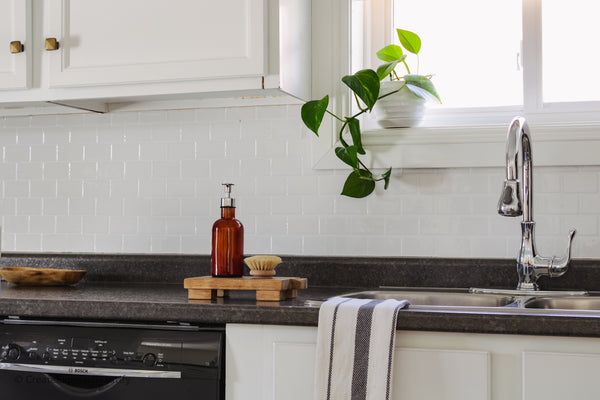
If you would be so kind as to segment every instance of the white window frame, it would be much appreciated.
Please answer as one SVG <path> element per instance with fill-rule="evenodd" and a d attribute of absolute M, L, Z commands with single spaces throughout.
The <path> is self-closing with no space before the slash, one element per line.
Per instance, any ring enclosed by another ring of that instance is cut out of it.
<path fill-rule="evenodd" d="M 534 164 L 541 166 L 561 166 L 600 165 L 600 113 L 593 103 L 560 104 L 541 104 L 541 74 L 536 72 L 541 70 L 541 47 L 528 48 L 533 41 L 524 41 L 524 62 L 537 67 L 524 70 L 525 78 L 536 84 L 524 91 L 524 107 L 509 107 L 465 115 L 464 122 L 459 121 L 453 126 L 391 129 L 376 129 L 365 132 L 363 143 L 368 151 L 367 163 L 370 167 L 419 168 L 488 167 L 504 166 L 505 161 L 506 132 L 509 123 L 514 116 L 521 115 L 527 118 L 531 131 L 534 150 Z M 313 99 L 321 98 L 326 94 L 330 95 L 330 110 L 341 115 L 348 115 L 350 105 L 348 93 L 341 82 L 341 77 L 350 73 L 351 0 L 312 0 L 313 34 Z M 314 141 L 312 154 L 314 169 L 345 169 L 344 164 L 336 158 L 334 151 L 339 125 L 326 115 L 320 131 L 320 138 Z M 530 23 L 524 25 L 523 35 L 541 35 L 541 15 L 538 11 L 541 0 L 526 0 L 524 8 L 524 18 L 529 18 Z M 389 0 L 369 0 L 377 5 L 372 8 L 371 19 L 378 19 L 377 13 L 389 13 Z M 389 40 L 384 31 L 391 32 L 390 26 L 382 26 L 380 32 L 374 32 L 373 37 L 380 42 Z M 378 46 L 376 41 L 364 54 L 370 54 Z M 455 116 L 461 111 L 454 111 Z"/>

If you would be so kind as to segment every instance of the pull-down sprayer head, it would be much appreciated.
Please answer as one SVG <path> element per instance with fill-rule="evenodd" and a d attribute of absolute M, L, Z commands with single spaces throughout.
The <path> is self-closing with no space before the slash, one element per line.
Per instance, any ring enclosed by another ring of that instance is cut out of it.
<path fill-rule="evenodd" d="M 512 121 L 508 130 L 506 152 L 506 177 L 498 204 L 498 212 L 500 215 L 512 217 L 523 215 L 523 221 L 532 221 L 532 163 L 531 146 L 528 127 L 524 117 L 517 117 Z M 521 194 L 521 184 L 519 180 L 518 170 L 519 162 L 519 150 L 522 149 L 522 164 L 523 194 L 526 198 L 525 204 L 523 204 Z"/>

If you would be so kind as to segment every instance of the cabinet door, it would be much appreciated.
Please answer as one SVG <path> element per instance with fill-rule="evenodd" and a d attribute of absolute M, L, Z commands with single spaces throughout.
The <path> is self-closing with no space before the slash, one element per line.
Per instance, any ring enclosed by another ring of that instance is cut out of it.
<path fill-rule="evenodd" d="M 59 49 L 45 52 L 48 69 L 48 82 L 50 87 L 82 86 L 160 82 L 222 78 L 244 76 L 258 76 L 264 73 L 265 21 L 265 0 L 238 0 L 216 1 L 181 0 L 104 0 L 89 1 L 49 0 L 44 2 L 44 33 L 46 37 L 55 37 L 59 42 Z"/>
<path fill-rule="evenodd" d="M 0 89 L 23 89 L 29 87 L 29 80 L 31 64 L 31 36 L 30 32 L 31 26 L 31 0 L 0 0 Z M 10 44 L 17 41 L 21 42 L 24 47 L 24 51 L 16 53 L 11 52 Z"/>
<path fill-rule="evenodd" d="M 536 352 L 523 352 L 523 400 L 553 400 L 564 399 L 595 400 L 600 398 L 600 387 L 598 383 L 598 372 L 600 368 L 600 354 Z"/>
<path fill-rule="evenodd" d="M 317 329 L 309 327 L 242 325 L 227 325 L 226 370 L 227 400 L 243 399 L 248 400 L 304 400 L 313 398 L 313 385 Z M 442 399 L 447 400 L 484 400 L 490 398 L 490 354 L 486 351 L 404 348 L 397 347 L 394 352 L 393 399 L 414 400 Z"/>

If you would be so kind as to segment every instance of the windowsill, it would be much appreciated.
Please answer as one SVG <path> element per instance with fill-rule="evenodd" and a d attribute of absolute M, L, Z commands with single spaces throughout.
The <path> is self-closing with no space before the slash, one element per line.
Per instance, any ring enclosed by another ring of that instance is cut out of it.
<path fill-rule="evenodd" d="M 508 124 L 489 124 L 491 125 L 442 127 L 430 128 L 424 127 L 410 128 L 374 129 L 363 132 L 363 143 L 368 152 L 366 160 L 369 166 L 385 168 L 391 166 L 395 168 L 451 168 L 474 167 L 499 167 L 505 165 L 506 136 Z M 567 123 L 563 124 L 530 124 L 534 166 L 561 166 L 600 165 L 600 124 L 588 124 Z M 336 158 L 332 146 L 315 164 L 315 169 L 346 169 L 347 167 Z"/>

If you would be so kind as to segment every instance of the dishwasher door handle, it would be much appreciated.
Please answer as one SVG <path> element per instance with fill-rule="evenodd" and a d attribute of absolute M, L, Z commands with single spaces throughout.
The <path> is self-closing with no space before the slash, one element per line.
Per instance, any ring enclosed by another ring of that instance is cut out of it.
<path fill-rule="evenodd" d="M 50 374 L 62 374 L 90 376 L 136 377 L 145 378 L 172 378 L 181 379 L 181 371 L 165 371 L 143 370 L 115 368 L 80 367 L 49 365 L 26 364 L 16 363 L 0 363 L 0 370 L 4 370 Z"/>

